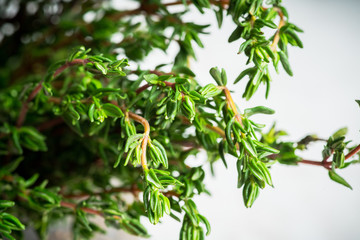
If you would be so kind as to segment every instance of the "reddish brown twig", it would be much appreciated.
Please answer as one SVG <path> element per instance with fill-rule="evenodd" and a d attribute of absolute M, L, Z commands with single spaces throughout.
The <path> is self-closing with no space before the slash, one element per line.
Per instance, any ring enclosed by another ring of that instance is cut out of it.
<path fill-rule="evenodd" d="M 119 193 L 130 193 L 134 195 L 136 197 L 138 197 L 139 193 L 143 191 L 139 189 L 135 186 L 134 187 L 128 188 L 122 187 L 114 188 L 107 190 L 99 192 L 93 193 L 85 193 L 73 194 L 63 195 L 64 198 L 69 199 L 87 198 L 91 196 L 96 196 L 104 194 Z M 178 197 L 179 195 L 177 192 L 173 191 L 166 191 L 161 193 L 168 197 L 170 196 L 174 196 Z"/>
<path fill-rule="evenodd" d="M 300 161 L 298 161 L 298 163 L 311 165 L 320 166 L 321 166 L 329 170 L 331 170 L 331 166 L 332 162 L 323 161 L 319 162 L 320 161 L 307 160 L 303 159 Z"/>
<path fill-rule="evenodd" d="M 35 98 L 37 94 L 41 91 L 42 87 L 43 80 L 41 80 L 36 86 L 30 94 L 25 102 L 22 106 L 20 112 L 19 117 L 18 117 L 16 126 L 19 128 L 22 126 L 25 120 L 28 110 L 29 106 L 28 106 L 31 101 Z M 60 67 L 54 72 L 53 76 L 54 78 L 57 76 L 66 69 L 71 66 L 79 64 L 83 64 L 83 65 L 89 62 L 91 62 L 87 59 L 74 59 L 73 61 L 65 63 L 65 64 Z"/>
<path fill-rule="evenodd" d="M 86 59 L 75 59 L 70 62 L 67 62 L 56 70 L 53 75 L 54 79 L 56 77 L 66 69 L 69 67 L 76 65 L 83 64 L 81 65 L 85 65 L 87 63 L 91 62 L 90 60 Z"/>
<path fill-rule="evenodd" d="M 83 207 L 79 208 L 84 212 L 96 215 L 103 217 L 103 213 L 102 213 L 99 211 L 94 209 Z M 69 208 L 75 210 L 76 210 L 77 206 L 77 205 L 73 203 L 67 202 L 62 201 L 60 204 L 62 207 Z"/>
<path fill-rule="evenodd" d="M 16 125 L 18 128 L 22 126 L 24 121 L 25 120 L 28 109 L 29 108 L 28 105 L 36 96 L 40 91 L 42 89 L 42 85 L 43 81 L 42 79 L 36 86 L 30 94 L 24 104 L 22 105 L 19 116 L 17 120 L 17 124 Z"/>
<path fill-rule="evenodd" d="M 73 194 L 63 195 L 63 197 L 68 199 L 71 198 L 85 198 L 91 196 L 96 196 L 104 194 L 115 193 L 127 192 L 131 193 L 135 196 L 136 196 L 142 191 L 137 188 L 131 188 L 117 187 L 119 188 L 114 188 L 107 190 L 99 192 L 91 193 L 85 193 Z"/>
<path fill-rule="evenodd" d="M 360 143 L 359 145 L 348 153 L 345 157 L 346 160 L 353 156 L 354 155 L 358 152 L 360 151 Z"/>
<path fill-rule="evenodd" d="M 136 90 L 136 94 L 139 94 L 151 86 L 154 86 L 150 84 L 145 84 L 145 85 L 141 87 Z M 166 82 L 164 82 L 166 86 L 168 86 L 174 88 L 176 83 Z"/>

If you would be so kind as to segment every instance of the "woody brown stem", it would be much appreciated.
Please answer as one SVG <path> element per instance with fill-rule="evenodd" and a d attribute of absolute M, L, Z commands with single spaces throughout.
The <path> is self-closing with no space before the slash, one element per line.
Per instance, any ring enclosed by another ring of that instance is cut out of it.
<path fill-rule="evenodd" d="M 360 144 L 356 147 L 345 156 L 345 158 L 346 160 L 353 156 L 354 155 L 358 152 L 360 151 Z"/>
<path fill-rule="evenodd" d="M 271 47 L 272 51 L 276 51 L 277 46 L 280 39 L 280 29 L 284 26 L 286 22 L 285 23 L 284 15 L 281 10 L 282 9 L 277 8 L 273 8 L 277 11 L 280 18 L 280 20 L 277 31 L 276 32 L 272 43 L 270 47 Z"/>
<path fill-rule="evenodd" d="M 242 124 L 242 121 L 240 113 L 239 113 L 237 108 L 235 102 L 234 102 L 230 92 L 226 86 L 222 86 L 224 87 L 218 87 L 221 88 L 223 90 L 225 95 L 228 107 L 231 109 L 234 114 L 235 119 L 241 124 Z"/>
<path fill-rule="evenodd" d="M 331 170 L 331 167 L 330 167 L 332 163 L 330 162 L 324 161 L 326 162 L 322 161 L 320 162 L 318 161 L 308 160 L 303 159 L 297 163 L 312 165 L 319 166 L 321 166 L 329 170 Z"/>

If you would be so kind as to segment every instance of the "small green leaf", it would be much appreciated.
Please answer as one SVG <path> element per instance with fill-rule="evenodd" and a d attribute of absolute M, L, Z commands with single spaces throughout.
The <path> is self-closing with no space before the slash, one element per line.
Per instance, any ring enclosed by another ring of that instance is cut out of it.
<path fill-rule="evenodd" d="M 249 117 L 255 114 L 273 114 L 276 112 L 272 109 L 268 108 L 264 106 L 256 106 L 258 107 L 249 108 L 244 110 L 244 115 L 247 117 Z"/>
<path fill-rule="evenodd" d="M 285 54 L 284 52 L 280 51 L 279 52 L 280 60 L 286 72 L 291 76 L 293 76 L 293 72 L 292 71 L 289 63 L 288 58 Z"/>
<path fill-rule="evenodd" d="M 95 107 L 95 103 L 92 103 L 89 108 L 88 114 L 90 121 L 90 122 L 94 122 L 94 115 Z"/>
<path fill-rule="evenodd" d="M 234 125 L 235 118 L 233 118 L 235 117 L 231 118 L 229 122 L 227 124 L 225 130 L 225 135 L 227 142 L 230 146 L 231 147 L 233 148 L 235 146 L 233 141 L 231 132 L 232 128 L 233 123 Z"/>
<path fill-rule="evenodd" d="M 102 105 L 102 109 L 103 109 L 107 116 L 114 117 L 119 117 L 119 118 L 124 116 L 124 115 L 121 109 L 115 105 L 110 103 L 106 103 Z"/>
<path fill-rule="evenodd" d="M 92 230 L 92 228 L 91 228 L 85 212 L 82 209 L 78 208 L 76 210 L 76 220 L 78 220 L 87 230 L 91 232 Z"/>
<path fill-rule="evenodd" d="M 12 134 L 12 138 L 14 145 L 18 151 L 20 155 L 21 153 L 22 155 L 23 151 L 22 148 L 20 144 L 20 142 L 19 133 L 17 129 L 13 129 Z"/>
<path fill-rule="evenodd" d="M 253 75 L 255 73 L 256 69 L 256 67 L 251 67 L 253 68 L 249 68 L 241 72 L 235 80 L 234 83 L 235 85 L 238 82 L 247 75 L 248 75 L 250 79 L 252 74 Z"/>
<path fill-rule="evenodd" d="M 224 83 L 222 81 L 221 74 L 217 67 L 214 67 L 210 69 L 210 73 L 211 75 L 217 83 L 220 86 L 224 86 Z"/>
<path fill-rule="evenodd" d="M 221 78 L 224 85 L 225 87 L 227 84 L 227 77 L 225 69 L 222 68 L 221 73 Z"/>
<path fill-rule="evenodd" d="M 360 100 L 355 100 L 357 104 L 358 102 L 359 108 L 360 106 Z"/>
<path fill-rule="evenodd" d="M 128 152 L 131 144 L 143 137 L 143 134 L 133 134 L 135 135 L 131 135 L 127 140 L 125 145 L 125 149 L 124 152 Z"/>
<path fill-rule="evenodd" d="M 162 144 L 155 139 L 154 138 L 153 143 L 158 149 L 160 154 L 160 158 L 162 159 L 162 163 L 165 168 L 168 168 L 168 160 L 167 156 L 166 151 Z"/>
<path fill-rule="evenodd" d="M 15 238 L 10 235 L 10 233 L 4 232 L 0 233 L 6 238 L 4 239 L 11 240 L 17 240 Z"/>
<path fill-rule="evenodd" d="M 208 84 L 199 90 L 199 92 L 202 96 L 206 98 L 210 98 L 218 95 L 222 92 L 222 90 L 218 88 L 218 87 L 213 84 L 209 83 L 211 84 Z"/>
<path fill-rule="evenodd" d="M 144 172 L 145 174 L 145 178 L 147 182 L 151 184 L 157 188 L 161 188 L 162 190 L 163 186 L 161 184 L 161 183 L 157 177 L 154 171 L 152 170 L 154 169 L 149 169 Z"/>
<path fill-rule="evenodd" d="M 195 77 L 195 75 L 188 67 L 184 66 L 176 66 L 171 70 L 175 73 L 182 74 L 180 73 L 193 77 Z"/>
<path fill-rule="evenodd" d="M 219 144 L 219 148 L 218 149 L 220 157 L 225 167 L 228 168 L 227 163 L 225 159 L 225 152 L 224 143 L 222 140 Z"/>
<path fill-rule="evenodd" d="M 198 216 L 200 219 L 205 225 L 207 230 L 206 234 L 207 236 L 209 235 L 211 231 L 211 227 L 209 222 L 203 215 L 199 214 L 198 215 Z"/>
<path fill-rule="evenodd" d="M 5 224 L 8 223 L 7 225 L 12 225 L 11 228 L 15 230 L 25 230 L 25 226 L 19 221 L 19 219 L 12 215 L 4 212 L 5 213 L 1 213 L 0 218 Z"/>
<path fill-rule="evenodd" d="M 103 75 L 106 75 L 107 73 L 107 69 L 103 63 L 97 62 L 93 62 L 95 66 L 98 70 L 102 72 Z"/>
<path fill-rule="evenodd" d="M 289 30 L 286 31 L 286 35 L 287 34 L 297 43 L 295 44 L 301 48 L 303 48 L 303 44 L 299 37 L 298 36 L 294 31 L 289 29 Z"/>
<path fill-rule="evenodd" d="M 7 200 L 0 200 L 0 210 L 7 208 L 12 207 L 15 205 L 15 202 Z"/>
<path fill-rule="evenodd" d="M 351 189 L 352 191 L 352 188 L 350 184 L 346 182 L 347 181 L 340 176 L 333 170 L 329 170 L 329 175 L 330 179 L 331 179 L 336 182 L 345 186 Z"/>
<path fill-rule="evenodd" d="M 345 127 L 343 128 L 342 128 L 336 131 L 332 136 L 335 140 L 336 139 L 338 138 L 346 135 L 348 131 L 348 129 L 349 128 Z"/>
<path fill-rule="evenodd" d="M 72 119 L 77 121 L 80 120 L 80 116 L 78 112 L 75 110 L 73 105 L 71 104 L 68 105 L 68 110 L 67 112 Z"/>
<path fill-rule="evenodd" d="M 256 149 L 253 148 L 251 143 L 247 142 L 252 140 L 242 138 L 242 140 L 241 140 L 243 145 L 247 151 L 250 155 L 256 158 Z"/>
<path fill-rule="evenodd" d="M 244 27 L 240 25 L 239 26 L 238 25 L 234 31 L 233 31 L 228 40 L 229 44 L 230 43 L 237 40 L 241 37 L 242 31 L 243 33 Z"/>
<path fill-rule="evenodd" d="M 12 173 L 19 165 L 22 161 L 23 161 L 24 157 L 18 157 L 17 159 L 13 160 L 7 164 L 2 166 L 1 169 L 0 173 L 0 177 L 4 175 L 6 175 Z"/>
<path fill-rule="evenodd" d="M 158 75 L 154 74 L 146 74 L 148 75 L 144 75 L 144 78 L 147 82 L 151 83 L 153 81 L 158 79 L 159 78 Z"/>

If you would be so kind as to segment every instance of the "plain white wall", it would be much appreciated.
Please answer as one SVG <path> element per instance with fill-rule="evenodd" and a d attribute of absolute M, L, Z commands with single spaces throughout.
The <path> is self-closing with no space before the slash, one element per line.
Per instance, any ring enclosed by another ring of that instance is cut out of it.
<path fill-rule="evenodd" d="M 283 2 L 289 12 L 291 21 L 306 31 L 300 36 L 304 43 L 304 49 L 290 47 L 290 61 L 295 77 L 289 77 L 283 70 L 279 76 L 274 72 L 269 100 L 264 99 L 264 87 L 248 102 L 241 98 L 246 81 L 229 88 L 235 90 L 234 99 L 241 109 L 258 105 L 264 105 L 277 110 L 275 115 L 256 118 L 257 122 L 265 123 L 269 125 L 276 121 L 278 127 L 290 133 L 288 139 L 297 141 L 310 132 L 326 138 L 339 128 L 345 126 L 349 127 L 348 137 L 356 143 L 360 143 L 360 109 L 354 100 L 359 98 L 360 83 L 358 73 L 360 66 L 360 46 L 359 41 L 360 33 L 360 1 L 301 1 L 289 0 Z M 228 158 L 229 169 L 225 169 L 221 162 L 215 164 L 216 176 L 212 177 L 207 166 L 206 184 L 213 197 L 202 196 L 195 198 L 199 209 L 210 221 L 212 226 L 212 234 L 206 238 L 210 240 L 227 239 L 259 240 L 312 239 L 317 240 L 360 239 L 360 206 L 360 166 L 354 166 L 338 172 L 354 187 L 352 191 L 330 180 L 325 169 L 314 166 L 285 166 L 277 164 L 271 171 L 275 188 L 266 187 L 251 209 L 246 209 L 243 203 L 241 190 L 236 188 L 237 175 L 234 161 Z M 229 18 L 225 19 L 223 28 L 218 31 L 213 13 L 209 13 L 204 16 L 192 13 L 186 19 L 198 23 L 213 23 L 209 35 L 202 38 L 206 49 L 197 49 L 198 61 L 191 64 L 202 85 L 212 81 L 208 72 L 211 67 L 216 66 L 226 68 L 230 83 L 245 66 L 245 58 L 236 54 L 240 41 L 228 45 L 227 40 L 234 27 Z M 181 225 L 170 218 L 164 218 L 163 223 L 155 226 L 143 221 L 148 228 L 153 240 L 177 239 Z M 312 145 L 308 152 L 300 155 L 308 159 L 321 160 L 322 143 Z M 205 155 L 199 155 L 198 161 L 205 161 Z"/>

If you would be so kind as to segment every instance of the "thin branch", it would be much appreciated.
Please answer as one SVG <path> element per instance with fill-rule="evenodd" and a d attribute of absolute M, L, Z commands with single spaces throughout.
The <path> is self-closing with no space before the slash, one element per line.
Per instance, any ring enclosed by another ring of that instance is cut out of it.
<path fill-rule="evenodd" d="M 358 146 L 348 153 L 345 157 L 346 160 L 353 156 L 354 155 L 358 152 L 360 151 L 360 143 Z"/>
<path fill-rule="evenodd" d="M 306 164 L 310 165 L 321 166 L 329 170 L 331 170 L 331 167 L 330 167 L 332 163 L 331 162 L 327 162 L 326 160 L 326 162 L 322 161 L 321 162 L 317 161 L 309 160 L 302 159 L 301 161 L 298 161 L 298 163 Z"/>
<path fill-rule="evenodd" d="M 236 120 L 242 125 L 242 121 L 240 113 L 239 113 L 237 108 L 235 102 L 234 102 L 230 92 L 226 86 L 222 86 L 224 87 L 220 87 L 224 92 L 228 106 L 233 112 Z"/>
<path fill-rule="evenodd" d="M 70 62 L 68 62 L 63 65 L 56 70 L 53 75 L 54 79 L 56 77 L 66 69 L 69 67 L 76 65 L 83 64 L 81 65 L 85 65 L 87 63 L 91 62 L 90 60 L 86 59 L 75 59 Z"/>
<path fill-rule="evenodd" d="M 129 111 L 124 107 L 120 107 L 117 103 L 116 101 L 111 101 L 111 103 L 119 107 L 125 112 L 127 113 L 129 117 L 135 121 L 136 121 L 143 125 L 144 129 L 144 135 L 142 140 L 141 151 L 142 149 L 141 156 L 141 163 L 143 170 L 147 170 L 148 169 L 147 164 L 146 153 L 148 141 L 150 140 L 149 138 L 150 130 L 150 126 L 147 120 L 144 118 L 134 113 Z"/>
<path fill-rule="evenodd" d="M 154 85 L 150 84 L 145 84 L 145 85 L 141 87 L 136 90 L 136 94 L 139 94 L 148 88 Z M 166 82 L 165 80 L 164 84 L 165 82 L 165 85 L 170 87 L 174 88 L 176 83 Z"/>
<path fill-rule="evenodd" d="M 84 198 L 92 196 L 96 196 L 104 194 L 114 193 L 127 192 L 131 193 L 135 196 L 137 196 L 139 192 L 141 192 L 142 191 L 137 188 L 133 188 L 117 187 L 118 188 L 113 188 L 108 190 L 100 191 L 102 192 L 89 193 L 85 193 L 73 194 L 63 195 L 63 197 L 68 199 L 71 198 Z"/>
<path fill-rule="evenodd" d="M 108 19 L 113 20 L 117 20 L 123 17 L 139 14 L 143 11 L 142 10 L 141 8 L 137 8 L 137 9 L 130 10 L 119 12 L 118 12 L 107 17 Z"/>
<path fill-rule="evenodd" d="M 30 94 L 25 102 L 22 106 L 20 112 L 19 117 L 18 117 L 16 126 L 19 128 L 22 126 L 26 118 L 27 113 L 29 108 L 29 103 L 35 98 L 42 88 L 42 86 L 43 80 L 41 80 L 36 86 Z M 89 59 L 74 59 L 73 61 L 65 63 L 65 64 L 60 67 L 54 72 L 53 76 L 54 78 L 64 71 L 66 69 L 71 66 L 79 64 L 83 64 L 83 65 L 91 61 L 87 60 Z"/>
<path fill-rule="evenodd" d="M 334 152 L 334 151 L 332 148 L 331 151 L 329 155 L 322 160 L 323 165 L 324 164 L 329 163 L 328 160 L 330 157 Z"/>
<path fill-rule="evenodd" d="M 42 85 L 43 81 L 42 79 L 36 86 L 33 90 L 29 95 L 27 99 L 23 105 L 22 105 L 19 116 L 17 120 L 17 122 L 16 126 L 19 128 L 23 125 L 29 106 L 28 106 L 29 104 L 36 96 L 40 91 L 42 89 Z"/>
<path fill-rule="evenodd" d="M 211 124 L 206 124 L 205 127 L 214 132 L 218 134 L 223 138 L 226 138 L 225 133 L 222 129 L 216 126 L 210 125 Z"/>
<path fill-rule="evenodd" d="M 89 208 L 83 207 L 79 208 L 84 212 L 96 215 L 103 217 L 104 216 L 103 213 L 97 210 Z M 60 204 L 62 207 L 69 208 L 73 210 L 76 210 L 77 206 L 76 204 L 68 202 L 61 201 Z"/>
<path fill-rule="evenodd" d="M 91 196 L 96 196 L 104 194 L 119 193 L 123 192 L 127 192 L 132 194 L 136 197 L 138 197 L 139 193 L 143 191 L 139 189 L 138 188 L 134 186 L 130 188 L 121 187 L 115 188 L 113 188 L 108 190 L 100 191 L 102 192 L 90 193 L 85 193 L 73 194 L 63 195 L 64 198 L 69 199 L 87 198 Z M 163 191 L 165 192 L 161 192 L 166 196 L 177 196 L 178 198 L 179 194 L 177 192 L 173 191 Z"/>
<path fill-rule="evenodd" d="M 277 11 L 280 18 L 280 20 L 277 31 L 276 32 L 272 43 L 271 46 L 272 51 L 276 51 L 277 46 L 280 39 L 280 29 L 284 26 L 286 22 L 285 21 L 283 12 L 280 10 L 282 9 L 280 9 L 276 7 L 277 8 L 273 8 Z"/>

